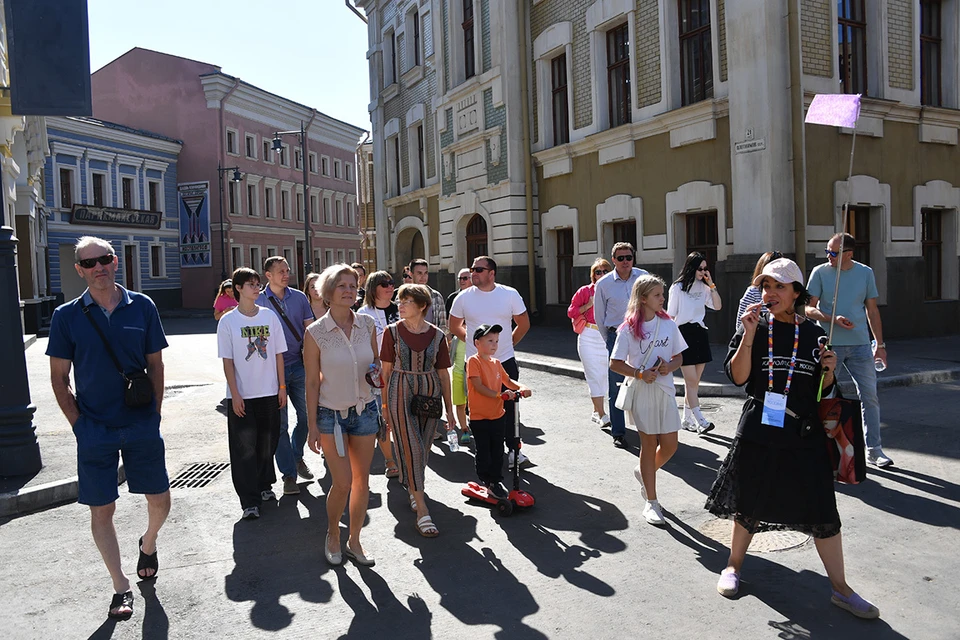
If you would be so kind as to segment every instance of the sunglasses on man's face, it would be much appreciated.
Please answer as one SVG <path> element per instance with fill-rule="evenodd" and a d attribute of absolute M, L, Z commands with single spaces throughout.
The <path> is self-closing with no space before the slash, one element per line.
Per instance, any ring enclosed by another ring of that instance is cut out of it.
<path fill-rule="evenodd" d="M 79 259 L 77 262 L 82 268 L 91 269 L 95 267 L 98 263 L 105 266 L 110 264 L 114 261 L 115 254 L 110 253 L 95 258 Z"/>
<path fill-rule="evenodd" d="M 492 271 L 493 269 L 485 267 L 475 266 L 470 269 L 474 273 L 480 274 L 486 271 Z"/>
<path fill-rule="evenodd" d="M 633 261 L 634 257 L 633 255 L 620 255 L 615 257 L 615 260 L 618 262 L 629 261 Z"/>
<path fill-rule="evenodd" d="M 842 252 L 833 251 L 828 248 L 824 250 L 826 255 L 831 258 L 836 258 L 840 253 L 844 253 L 848 251 L 853 251 L 853 249 L 842 249 Z"/>

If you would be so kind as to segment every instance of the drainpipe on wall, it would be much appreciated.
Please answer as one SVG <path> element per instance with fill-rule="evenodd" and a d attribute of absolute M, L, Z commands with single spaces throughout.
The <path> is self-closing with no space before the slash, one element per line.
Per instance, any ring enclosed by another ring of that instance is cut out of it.
<path fill-rule="evenodd" d="M 529 105 L 526 36 L 528 32 L 526 9 L 528 3 L 524 0 L 517 0 L 518 18 L 518 34 L 520 58 L 520 75 L 522 119 L 522 143 L 521 152 L 523 159 L 524 171 L 527 238 L 528 284 L 530 293 L 529 310 L 531 316 L 536 316 L 538 312 L 536 290 L 536 269 L 534 245 L 534 220 L 532 198 L 532 177 L 531 164 L 532 160 L 530 138 Z"/>
<path fill-rule="evenodd" d="M 357 177 L 355 184 L 357 191 L 358 233 L 361 238 L 361 245 L 360 258 L 359 262 L 365 266 L 367 273 L 371 273 L 371 265 L 367 265 L 366 254 L 369 250 L 369 239 L 367 235 L 366 220 L 366 205 L 371 203 L 364 202 L 364 208 L 361 213 L 361 194 L 369 178 L 366 174 L 366 170 L 365 163 L 362 156 L 362 147 L 373 139 L 371 137 L 371 132 L 365 132 L 364 138 L 357 143 L 355 156 L 356 162 L 355 176 Z M 365 179 L 360 180 L 361 170 Z"/>
<path fill-rule="evenodd" d="M 367 19 L 364 15 L 360 13 L 358 9 L 351 4 L 350 0 L 345 0 L 345 5 L 354 13 L 365 23 L 369 23 Z"/>
<path fill-rule="evenodd" d="M 799 0 L 788 0 L 788 21 L 790 64 L 791 118 L 793 192 L 794 208 L 794 250 L 797 263 L 802 273 L 806 273 L 806 231 L 807 213 L 804 105 L 802 79 L 802 61 Z"/>
<path fill-rule="evenodd" d="M 219 121 L 218 144 L 219 151 L 218 158 L 218 167 L 226 167 L 225 152 L 224 104 L 240 85 L 240 79 L 236 78 L 233 87 L 221 98 L 218 116 Z M 231 227 L 232 224 L 222 210 L 223 200 L 221 187 L 221 195 L 219 203 L 219 212 L 221 243 L 223 247 L 229 246 L 229 237 L 226 227 Z M 227 273 L 227 266 L 226 249 L 220 259 L 222 260 L 221 271 Z M 218 182 L 222 184 L 222 175 L 218 169 Z"/>

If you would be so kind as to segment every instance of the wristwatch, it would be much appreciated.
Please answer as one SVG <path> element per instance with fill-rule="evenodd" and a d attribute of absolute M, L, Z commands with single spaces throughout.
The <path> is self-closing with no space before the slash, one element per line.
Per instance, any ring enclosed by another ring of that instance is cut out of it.
<path fill-rule="evenodd" d="M 876 349 L 886 349 L 885 341 L 876 345 Z"/>

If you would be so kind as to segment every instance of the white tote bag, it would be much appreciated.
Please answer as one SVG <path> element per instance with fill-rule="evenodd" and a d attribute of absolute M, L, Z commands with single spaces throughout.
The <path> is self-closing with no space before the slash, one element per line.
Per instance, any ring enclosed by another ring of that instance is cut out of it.
<path fill-rule="evenodd" d="M 625 412 L 632 412 L 636 397 L 636 390 L 635 386 L 639 379 L 631 377 L 625 379 L 620 384 L 620 388 L 615 403 L 615 407 Z M 657 315 L 654 334 L 650 347 L 640 367 L 641 371 L 645 370 L 647 364 L 656 344 L 658 338 L 661 318 Z"/>

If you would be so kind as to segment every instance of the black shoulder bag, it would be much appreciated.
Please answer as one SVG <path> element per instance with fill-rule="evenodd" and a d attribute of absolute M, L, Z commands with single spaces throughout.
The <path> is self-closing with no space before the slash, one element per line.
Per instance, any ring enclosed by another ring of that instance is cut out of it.
<path fill-rule="evenodd" d="M 300 344 L 300 350 L 301 356 L 303 351 L 303 337 L 298 332 L 280 305 L 274 297 L 268 295 L 268 298 L 275 308 L 277 312 L 296 338 Z"/>
<path fill-rule="evenodd" d="M 144 370 L 133 371 L 129 373 L 125 372 L 104 334 L 91 315 L 87 306 L 83 306 L 82 311 L 96 331 L 102 340 L 107 352 L 125 383 L 125 406 L 133 408 L 137 408 L 150 405 L 154 398 L 152 382 Z"/>

